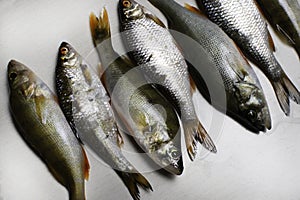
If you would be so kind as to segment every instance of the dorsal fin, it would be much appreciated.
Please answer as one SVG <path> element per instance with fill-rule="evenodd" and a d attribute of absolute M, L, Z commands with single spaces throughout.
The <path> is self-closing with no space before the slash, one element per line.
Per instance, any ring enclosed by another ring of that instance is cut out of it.
<path fill-rule="evenodd" d="M 149 13 L 146 13 L 146 17 L 152 19 L 155 23 L 164 28 L 166 28 L 166 27 L 162 21 L 157 17 L 156 16 Z"/>

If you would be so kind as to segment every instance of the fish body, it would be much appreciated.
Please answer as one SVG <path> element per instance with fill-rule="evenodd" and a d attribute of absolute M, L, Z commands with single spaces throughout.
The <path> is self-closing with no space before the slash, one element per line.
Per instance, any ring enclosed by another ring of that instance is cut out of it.
<path fill-rule="evenodd" d="M 159 92 L 143 78 L 143 74 L 133 69 L 135 65 L 127 58 L 119 56 L 114 50 L 111 43 L 110 26 L 106 10 L 104 9 L 101 16 L 98 18 L 93 14 L 90 15 L 90 23 L 94 44 L 98 51 L 102 66 L 106 69 L 103 74 L 104 84 L 109 94 L 111 95 L 113 107 L 126 125 L 126 129 L 130 130 L 131 134 L 139 145 L 147 154 L 154 161 L 160 166 L 173 174 L 182 174 L 183 170 L 183 165 L 181 153 L 180 136 L 180 127 L 177 115 L 173 108 Z M 161 106 L 161 109 L 157 106 Z"/>
<path fill-rule="evenodd" d="M 242 55 L 232 40 L 228 37 L 224 31 L 205 17 L 182 7 L 173 0 L 167 0 L 163 1 L 157 0 L 148 0 L 155 6 L 165 15 L 168 21 L 169 28 L 186 35 L 197 42 L 202 48 L 198 50 L 194 50 L 192 45 L 179 34 L 172 32 L 175 38 L 182 48 L 186 58 L 190 57 L 196 72 L 191 72 L 191 74 L 200 91 L 204 87 L 200 84 L 198 72 L 202 71 L 206 72 L 205 76 L 214 81 L 219 81 L 217 87 L 224 87 L 226 98 L 226 104 L 222 102 L 222 98 L 216 98 L 217 106 L 225 106 L 226 112 L 250 130 L 254 132 L 264 131 L 271 128 L 271 121 L 267 104 L 260 84 L 256 75 L 250 65 Z M 198 64 L 204 59 L 208 59 L 210 64 Z M 209 74 L 209 67 L 213 68 L 212 74 Z M 216 78 L 216 73 L 221 75 L 221 79 Z M 205 91 L 205 98 L 210 91 Z M 198 60 L 193 60 L 194 57 Z M 202 57 L 198 55 L 204 55 Z"/>
<path fill-rule="evenodd" d="M 70 44 L 63 42 L 59 48 L 58 59 L 56 70 L 56 87 L 60 104 L 62 109 L 70 123 L 74 128 L 81 141 L 88 146 L 103 160 L 114 169 L 123 181 L 134 199 L 139 199 L 139 194 L 138 185 L 146 189 L 151 189 L 151 185 L 149 183 L 134 167 L 125 157 L 122 153 L 120 147 L 122 143 L 121 135 L 118 131 L 116 123 L 112 109 L 109 103 L 110 100 L 103 85 L 98 77 L 78 53 Z"/>
<path fill-rule="evenodd" d="M 69 190 L 69 200 L 85 200 L 84 179 L 88 177 L 89 165 L 83 149 L 75 137 L 58 104 L 54 95 L 46 85 L 26 66 L 16 61 L 12 60 L 8 66 L 8 77 L 10 89 L 10 107 L 13 118 L 20 132 L 24 138 L 47 165 L 50 171 L 57 180 Z"/>
<path fill-rule="evenodd" d="M 197 0 L 199 6 L 213 22 L 219 26 L 232 38 L 247 57 L 256 65 L 260 68 L 270 81 L 275 91 L 277 98 L 282 109 L 287 116 L 290 112 L 289 97 L 298 104 L 300 101 L 300 93 L 287 76 L 272 52 L 275 50 L 272 39 L 267 29 L 267 25 L 253 0 Z"/>
<path fill-rule="evenodd" d="M 216 148 L 213 142 L 198 119 L 194 107 L 191 96 L 190 82 L 186 64 L 183 56 L 176 45 L 171 35 L 158 19 L 151 14 L 147 14 L 141 5 L 132 0 L 119 0 L 119 11 L 120 23 L 124 42 L 128 51 L 133 59 L 146 76 L 149 82 L 154 84 L 161 89 L 165 96 L 175 107 L 181 118 L 188 152 L 192 161 L 194 159 L 196 152 L 196 145 L 198 141 L 207 149 L 213 152 L 216 152 Z"/>
<path fill-rule="evenodd" d="M 285 41 L 288 41 L 289 44 L 294 47 L 300 58 L 300 2 L 297 0 L 255 0 L 261 7 L 264 14 L 275 31 L 285 38 Z"/>

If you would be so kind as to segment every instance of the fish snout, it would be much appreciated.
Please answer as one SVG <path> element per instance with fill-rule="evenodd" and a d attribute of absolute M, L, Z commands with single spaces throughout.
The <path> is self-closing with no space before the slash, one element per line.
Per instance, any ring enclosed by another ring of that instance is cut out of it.
<path fill-rule="evenodd" d="M 164 169 L 169 172 L 176 175 L 181 175 L 183 173 L 183 169 L 184 169 L 182 156 L 180 156 L 179 160 L 176 162 L 174 162 L 165 167 Z"/>

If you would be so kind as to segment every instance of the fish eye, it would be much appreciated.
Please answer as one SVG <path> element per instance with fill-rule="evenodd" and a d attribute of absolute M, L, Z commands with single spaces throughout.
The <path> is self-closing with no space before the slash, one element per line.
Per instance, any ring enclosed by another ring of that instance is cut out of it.
<path fill-rule="evenodd" d="M 17 74 L 13 72 L 12 72 L 9 77 L 10 77 L 10 78 L 13 82 L 17 76 Z"/>
<path fill-rule="evenodd" d="M 127 0 L 123 1 L 123 6 L 127 8 L 129 8 L 131 6 L 131 2 Z"/>
<path fill-rule="evenodd" d="M 255 119 L 257 117 L 257 113 L 255 111 L 251 110 L 248 112 L 248 116 L 252 119 Z"/>
<path fill-rule="evenodd" d="M 171 156 L 174 157 L 178 157 L 178 152 L 177 151 L 173 151 L 172 153 L 171 151 Z"/>
<path fill-rule="evenodd" d="M 68 48 L 64 47 L 63 46 L 60 50 L 60 51 L 62 55 L 66 55 L 69 51 Z"/>

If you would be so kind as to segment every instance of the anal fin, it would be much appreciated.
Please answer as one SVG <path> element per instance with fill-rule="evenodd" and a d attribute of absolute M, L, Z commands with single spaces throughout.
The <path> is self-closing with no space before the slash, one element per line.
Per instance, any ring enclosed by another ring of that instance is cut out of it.
<path fill-rule="evenodd" d="M 83 147 L 81 146 L 83 154 L 84 160 L 84 176 L 85 180 L 88 180 L 89 178 L 89 173 L 90 167 L 89 163 L 88 158 L 85 151 Z"/>

